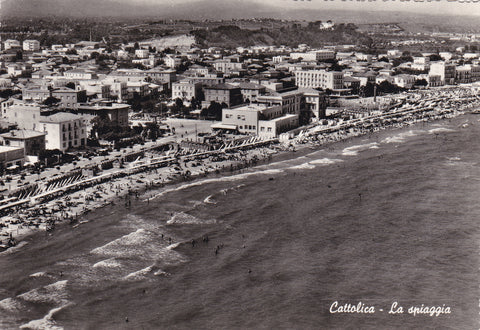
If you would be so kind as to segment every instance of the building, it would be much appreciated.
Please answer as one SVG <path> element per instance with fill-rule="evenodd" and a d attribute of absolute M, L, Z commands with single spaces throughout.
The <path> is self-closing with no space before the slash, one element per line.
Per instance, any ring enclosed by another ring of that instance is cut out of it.
<path fill-rule="evenodd" d="M 230 107 L 243 103 L 243 98 L 240 87 L 227 84 L 219 84 L 217 85 L 204 87 L 204 93 L 205 99 L 204 103 L 207 107 L 212 102 L 216 102 L 221 104 L 224 103 L 229 107 Z"/>
<path fill-rule="evenodd" d="M 45 133 L 36 131 L 28 130 L 13 130 L 6 133 L 0 134 L 0 138 L 2 145 L 14 147 L 20 147 L 24 149 L 24 156 L 38 156 L 41 151 L 45 150 Z"/>
<path fill-rule="evenodd" d="M 460 66 L 456 67 L 455 76 L 455 82 L 458 83 L 471 83 L 472 81 L 472 70 L 471 66 L 464 65 L 466 66 Z"/>
<path fill-rule="evenodd" d="M 294 60 L 298 60 L 301 59 L 304 61 L 311 61 L 313 62 L 329 60 L 335 59 L 335 53 L 333 50 L 329 50 L 323 49 L 325 50 L 319 50 L 307 52 L 294 52 L 290 53 L 290 58 Z"/>
<path fill-rule="evenodd" d="M 87 138 L 86 127 L 86 120 L 80 115 L 68 113 L 57 113 L 52 115 L 42 117 L 40 124 L 41 128 L 46 134 L 46 149 L 52 150 L 57 149 L 64 152 L 72 148 L 81 148 L 85 146 Z"/>
<path fill-rule="evenodd" d="M 412 88 L 415 82 L 415 76 L 406 74 L 401 74 L 399 75 L 393 76 L 393 83 L 399 87 L 408 89 Z"/>
<path fill-rule="evenodd" d="M 23 50 L 32 52 L 39 51 L 40 49 L 40 42 L 36 40 L 24 40 L 23 43 Z"/>
<path fill-rule="evenodd" d="M 305 100 L 305 107 L 300 111 L 305 111 L 306 117 L 310 118 L 312 117 L 316 120 L 323 118 L 325 118 L 325 112 L 328 102 L 327 97 L 325 93 L 314 89 L 299 89 L 300 92 L 302 92 Z"/>
<path fill-rule="evenodd" d="M 427 75 L 426 79 L 429 87 L 435 87 L 442 86 L 443 84 L 442 80 L 440 75 Z"/>
<path fill-rule="evenodd" d="M 256 102 L 258 96 L 265 94 L 266 90 L 266 87 L 260 84 L 241 82 L 243 83 L 233 84 L 239 87 L 240 87 L 242 96 L 243 96 L 243 102 Z"/>
<path fill-rule="evenodd" d="M 39 123 L 42 113 L 42 108 L 36 105 L 18 104 L 14 104 L 8 108 L 4 116 L 8 122 L 17 125 L 18 129 L 36 130 L 40 130 Z"/>
<path fill-rule="evenodd" d="M 2 117 L 6 117 L 7 109 L 14 104 L 14 99 L 10 98 L 11 99 L 4 99 L 0 98 L 0 105 L 1 115 Z"/>
<path fill-rule="evenodd" d="M 22 147 L 0 146 L 0 163 L 3 168 L 22 167 L 25 161 L 24 150 Z"/>
<path fill-rule="evenodd" d="M 178 98 L 184 101 L 190 101 L 194 98 L 197 99 L 201 90 L 202 85 L 199 83 L 195 83 L 188 80 L 184 80 L 182 81 L 176 82 L 172 84 L 172 99 L 174 100 Z"/>
<path fill-rule="evenodd" d="M 411 66 L 412 69 L 415 70 L 424 71 L 429 69 L 430 67 L 430 57 L 426 56 L 421 56 L 423 57 L 413 57 L 414 60 Z"/>
<path fill-rule="evenodd" d="M 21 48 L 21 45 L 19 41 L 11 39 L 9 39 L 3 42 L 4 47 L 2 48 L 5 50 L 6 50 L 18 48 Z"/>
<path fill-rule="evenodd" d="M 166 66 L 170 68 L 175 68 L 181 65 L 182 62 L 181 58 L 174 56 L 166 56 L 164 60 Z"/>
<path fill-rule="evenodd" d="M 360 80 L 354 77 L 348 76 L 344 76 L 343 79 L 344 88 L 350 89 L 352 94 L 358 94 L 359 92 L 361 83 Z"/>
<path fill-rule="evenodd" d="M 89 116 L 91 120 L 96 117 L 108 118 L 109 121 L 119 127 L 128 128 L 128 115 L 132 106 L 126 104 L 107 102 L 101 102 L 94 105 L 80 104 L 77 110 L 77 113 L 82 115 L 86 120 Z"/>
<path fill-rule="evenodd" d="M 441 61 L 437 62 L 432 62 L 430 66 L 429 76 L 430 75 L 437 75 L 441 76 L 442 84 L 451 85 L 455 83 L 456 72 L 456 68 L 455 64 L 450 63 Z"/>
<path fill-rule="evenodd" d="M 82 90 L 76 90 L 69 88 L 65 87 L 54 89 L 49 89 L 41 87 L 34 87 L 32 88 L 24 88 L 22 91 L 22 100 L 32 100 L 36 102 L 40 103 L 44 101 L 49 97 L 53 97 L 59 100 L 59 107 L 66 109 L 77 109 L 79 102 L 84 102 L 86 99 L 86 92 Z"/>
<path fill-rule="evenodd" d="M 76 69 L 72 70 L 66 71 L 64 73 L 64 77 L 68 79 L 77 80 L 75 79 L 83 80 L 87 79 L 85 80 L 98 79 L 97 75 L 93 72 L 88 71 L 80 69 Z"/>
<path fill-rule="evenodd" d="M 83 90 L 76 90 L 65 87 L 54 89 L 51 92 L 51 96 L 59 100 L 59 107 L 66 109 L 77 109 L 80 102 L 86 101 L 86 92 Z"/>
<path fill-rule="evenodd" d="M 265 95 L 261 95 L 257 97 L 257 103 L 262 104 L 269 106 L 281 106 L 283 114 L 299 114 L 304 107 L 304 96 L 302 91 L 296 90 L 291 91 L 283 92 L 272 92 Z"/>
<path fill-rule="evenodd" d="M 217 60 L 213 62 L 213 66 L 215 70 L 220 72 L 227 73 L 234 71 L 241 71 L 245 70 L 245 65 L 243 62 L 239 62 L 228 59 L 220 59 L 222 60 Z"/>
<path fill-rule="evenodd" d="M 145 59 L 149 58 L 149 50 L 147 49 L 139 49 L 135 50 L 135 56 L 140 59 Z"/>
<path fill-rule="evenodd" d="M 272 138 L 277 136 L 282 133 L 298 127 L 298 114 L 284 114 L 281 106 L 269 106 L 262 104 L 251 104 L 221 110 L 222 112 L 222 123 L 212 125 L 212 129 L 221 129 L 236 130 L 242 133 L 252 134 L 268 138 Z"/>
<path fill-rule="evenodd" d="M 328 89 L 332 90 L 343 89 L 343 73 L 335 71 L 315 70 L 304 70 L 300 71 L 295 71 L 296 86 L 303 88 L 321 88 L 325 90 Z"/>

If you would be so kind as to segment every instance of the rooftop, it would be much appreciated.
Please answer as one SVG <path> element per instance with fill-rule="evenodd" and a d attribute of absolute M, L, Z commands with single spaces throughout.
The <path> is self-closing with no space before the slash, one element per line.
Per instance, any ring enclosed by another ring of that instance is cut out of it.
<path fill-rule="evenodd" d="M 1 134 L 0 135 L 1 137 L 11 139 L 17 139 L 19 140 L 32 138 L 42 136 L 46 135 L 44 134 L 46 133 L 30 130 L 14 130 L 9 132 Z"/>
<path fill-rule="evenodd" d="M 74 114 L 62 112 L 56 114 L 48 116 L 43 117 L 43 119 L 39 122 L 46 123 L 59 123 L 71 121 L 80 119 L 84 118 L 82 116 Z"/>

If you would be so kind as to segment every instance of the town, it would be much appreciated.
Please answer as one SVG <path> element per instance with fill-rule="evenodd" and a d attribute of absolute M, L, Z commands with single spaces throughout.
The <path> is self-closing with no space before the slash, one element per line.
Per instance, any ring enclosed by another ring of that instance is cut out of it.
<path fill-rule="evenodd" d="M 130 41 L 86 29 L 88 40 L 60 43 L 33 28 L 21 31 L 5 22 L 0 31 L 0 107 L 1 111 L 0 158 L 0 211 L 3 215 L 1 244 L 5 248 L 17 244 L 14 236 L 30 228 L 54 229 L 56 221 L 67 220 L 74 224 L 80 214 L 112 202 L 115 197 L 171 182 L 255 165 L 282 150 L 292 150 L 305 143 L 318 145 L 376 131 L 389 126 L 398 127 L 419 121 L 451 117 L 480 105 L 480 52 L 477 34 L 462 35 L 433 33 L 419 37 L 401 31 L 396 24 L 363 26 L 361 32 L 352 24 L 337 23 L 333 21 L 287 22 L 273 19 L 209 22 L 166 21 L 135 26 L 137 35 Z M 339 33 L 358 37 L 362 44 L 342 44 L 342 40 L 308 44 L 250 45 L 231 47 L 211 46 L 212 36 L 245 35 L 263 25 L 294 31 L 333 37 Z M 394 39 L 383 38 L 381 47 L 367 49 L 363 43 L 383 29 Z M 171 30 L 162 36 L 140 40 L 137 34 L 147 27 L 149 37 L 155 25 Z"/>

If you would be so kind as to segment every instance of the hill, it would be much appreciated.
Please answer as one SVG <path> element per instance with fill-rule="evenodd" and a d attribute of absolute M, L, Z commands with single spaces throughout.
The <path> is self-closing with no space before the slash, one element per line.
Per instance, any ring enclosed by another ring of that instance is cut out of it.
<path fill-rule="evenodd" d="M 369 37 L 357 31 L 353 24 L 339 24 L 333 30 L 323 31 L 314 26 L 301 27 L 297 24 L 292 24 L 276 29 L 270 29 L 264 28 L 256 30 L 252 30 L 242 29 L 233 25 L 222 26 L 209 30 L 204 29 L 200 30 L 192 31 L 197 43 L 202 46 L 219 46 L 229 48 L 234 48 L 238 46 L 246 47 L 260 45 L 283 45 L 295 47 L 299 44 L 305 43 L 313 47 L 319 47 L 325 44 L 354 44 L 369 45 L 372 41 Z"/>

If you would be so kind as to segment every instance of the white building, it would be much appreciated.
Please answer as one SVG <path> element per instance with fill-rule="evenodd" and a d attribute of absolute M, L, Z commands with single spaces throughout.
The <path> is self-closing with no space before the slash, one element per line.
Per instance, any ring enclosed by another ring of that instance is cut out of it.
<path fill-rule="evenodd" d="M 24 40 L 23 43 L 23 50 L 26 51 L 32 51 L 32 52 L 40 50 L 40 42 L 36 40 Z"/>
<path fill-rule="evenodd" d="M 149 50 L 147 49 L 138 49 L 136 50 L 135 51 L 135 56 L 138 58 L 143 59 L 147 59 L 149 56 Z"/>
<path fill-rule="evenodd" d="M 269 106 L 261 104 L 251 104 L 222 110 L 222 123 L 212 125 L 212 128 L 217 128 L 233 130 L 237 130 L 242 133 L 252 134 L 268 138 L 273 138 L 284 132 L 297 128 L 299 124 L 298 118 L 298 114 L 284 114 L 281 106 Z"/>
<path fill-rule="evenodd" d="M 295 71 L 296 84 L 298 87 L 305 88 L 318 88 L 334 90 L 339 89 L 343 89 L 343 73 L 341 72 L 320 70 L 307 70 L 303 71 Z"/>
<path fill-rule="evenodd" d="M 455 64 L 439 61 L 440 62 L 435 62 L 431 63 L 430 68 L 429 75 L 437 75 L 441 76 L 442 84 L 445 84 L 450 85 L 455 83 L 456 73 L 456 68 Z"/>
<path fill-rule="evenodd" d="M 67 113 L 58 113 L 53 115 L 42 117 L 40 124 L 41 128 L 46 134 L 46 149 L 58 149 L 63 152 L 71 148 L 77 148 L 86 146 L 87 135 L 86 122 L 83 116 Z"/>
<path fill-rule="evenodd" d="M 307 52 L 294 52 L 290 53 L 290 58 L 294 60 L 302 59 L 304 61 L 322 61 L 331 59 L 335 59 L 335 52 L 331 50 L 327 50 L 323 49 L 324 50 L 319 50 Z"/>
<path fill-rule="evenodd" d="M 7 39 L 9 40 L 4 41 L 4 50 L 8 50 L 14 48 L 21 48 L 20 42 L 16 40 L 12 39 Z"/>
<path fill-rule="evenodd" d="M 199 83 L 194 83 L 187 80 L 181 80 L 183 81 L 176 82 L 172 84 L 172 99 L 174 100 L 178 98 L 182 100 L 183 101 L 191 101 L 193 97 L 194 98 L 197 98 L 202 85 Z"/>
<path fill-rule="evenodd" d="M 165 65 L 170 68 L 175 68 L 181 65 L 182 61 L 180 60 L 182 59 L 175 56 L 166 56 L 164 60 L 165 61 Z"/>

